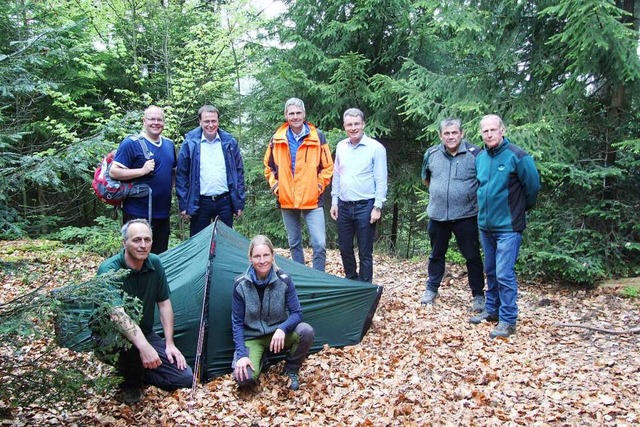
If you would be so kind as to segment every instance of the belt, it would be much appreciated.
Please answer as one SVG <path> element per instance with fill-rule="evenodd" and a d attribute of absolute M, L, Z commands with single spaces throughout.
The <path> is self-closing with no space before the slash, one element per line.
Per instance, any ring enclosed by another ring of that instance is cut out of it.
<path fill-rule="evenodd" d="M 209 199 L 210 199 L 213 201 L 217 201 L 227 197 L 228 195 L 229 197 L 229 191 L 225 192 L 215 196 L 201 195 L 200 198 Z"/>
<path fill-rule="evenodd" d="M 365 205 L 374 199 L 365 199 L 364 200 L 350 201 L 346 201 L 340 200 L 338 201 L 342 204 L 349 205 Z"/>

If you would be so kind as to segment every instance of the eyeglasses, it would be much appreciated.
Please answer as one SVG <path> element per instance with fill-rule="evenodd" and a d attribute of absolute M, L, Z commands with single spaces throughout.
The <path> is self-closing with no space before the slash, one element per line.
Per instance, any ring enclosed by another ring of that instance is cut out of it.
<path fill-rule="evenodd" d="M 144 119 L 152 123 L 163 123 L 164 121 L 164 119 L 162 118 L 149 118 L 145 117 Z"/>

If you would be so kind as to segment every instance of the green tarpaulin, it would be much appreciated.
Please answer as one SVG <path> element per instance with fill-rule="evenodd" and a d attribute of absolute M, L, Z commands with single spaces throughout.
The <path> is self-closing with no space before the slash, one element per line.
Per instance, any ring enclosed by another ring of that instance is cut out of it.
<path fill-rule="evenodd" d="M 177 346 L 183 353 L 190 365 L 194 366 L 198 345 L 199 331 L 203 331 L 200 379 L 204 381 L 230 372 L 234 348 L 231 329 L 231 306 L 234 279 L 245 271 L 249 263 L 247 253 L 249 241 L 221 222 L 217 222 L 190 239 L 160 255 L 171 290 L 171 300 L 174 312 L 174 339 Z M 302 306 L 304 321 L 313 326 L 316 332 L 312 352 L 320 351 L 326 343 L 331 347 L 340 347 L 359 343 L 368 329 L 382 292 L 381 286 L 344 279 L 317 271 L 280 256 L 276 256 L 277 265 L 292 277 Z M 71 326 L 71 317 L 79 319 L 76 308 L 70 307 L 71 316 L 59 318 L 57 330 L 64 338 L 59 337 L 60 344 L 76 350 L 87 349 L 86 315 L 82 321 L 85 327 L 83 332 L 71 331 L 77 326 Z M 155 328 L 160 334 L 162 330 L 156 310 Z M 202 328 L 200 327 L 203 310 L 205 314 Z M 209 282 L 208 290 L 206 284 L 208 278 Z"/>

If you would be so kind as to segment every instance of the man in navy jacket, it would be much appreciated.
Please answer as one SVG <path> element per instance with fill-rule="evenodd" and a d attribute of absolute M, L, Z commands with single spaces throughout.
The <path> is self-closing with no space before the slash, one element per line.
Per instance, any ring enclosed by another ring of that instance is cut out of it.
<path fill-rule="evenodd" d="M 535 205 L 540 185 L 540 178 L 532 157 L 527 153 L 504 137 L 506 130 L 500 117 L 496 115 L 487 115 L 480 121 L 480 130 L 486 149 L 479 154 L 476 159 L 477 178 L 479 183 L 477 194 L 479 210 L 478 215 L 478 225 L 485 258 L 484 262 L 487 284 L 485 311 L 470 318 L 470 322 L 476 324 L 486 321 L 494 322 L 498 320 L 498 325 L 490 334 L 490 338 L 507 337 L 515 333 L 518 312 L 517 301 L 518 284 L 516 278 L 515 267 L 522 238 L 522 233 L 526 226 L 526 212 Z"/>
<path fill-rule="evenodd" d="M 179 152 L 176 176 L 176 189 L 181 217 L 190 221 L 190 235 L 193 236 L 206 227 L 217 217 L 229 227 L 233 227 L 233 217 L 242 215 L 245 202 L 245 190 L 243 160 L 236 139 L 229 133 L 219 128 L 219 110 L 211 105 L 204 105 L 198 112 L 200 126 L 187 133 Z"/>

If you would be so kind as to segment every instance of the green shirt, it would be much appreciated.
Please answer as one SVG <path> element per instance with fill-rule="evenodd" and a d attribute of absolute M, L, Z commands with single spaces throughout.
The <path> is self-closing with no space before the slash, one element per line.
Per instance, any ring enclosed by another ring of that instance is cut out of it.
<path fill-rule="evenodd" d="M 142 318 L 139 325 L 144 334 L 152 332 L 153 327 L 156 303 L 169 299 L 170 292 L 164 269 L 157 255 L 150 254 L 139 271 L 134 270 L 127 266 L 124 255 L 124 248 L 120 253 L 104 261 L 100 266 L 98 270 L 98 275 L 108 272 L 123 269 L 129 269 L 130 273 L 123 281 L 123 289 L 128 295 L 137 297 L 141 300 L 143 309 L 142 312 Z"/>

